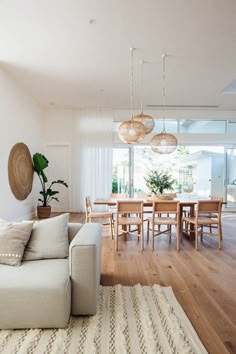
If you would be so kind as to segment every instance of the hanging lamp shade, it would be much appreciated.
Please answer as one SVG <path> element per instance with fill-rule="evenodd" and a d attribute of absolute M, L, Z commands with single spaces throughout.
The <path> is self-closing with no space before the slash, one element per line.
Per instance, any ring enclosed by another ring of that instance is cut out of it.
<path fill-rule="evenodd" d="M 164 131 L 156 135 L 152 138 L 150 143 L 152 151 L 156 153 L 163 154 L 169 154 L 175 151 L 177 147 L 177 140 L 175 136 Z"/>
<path fill-rule="evenodd" d="M 131 119 L 120 124 L 118 131 L 119 138 L 124 142 L 128 144 L 133 144 L 141 142 L 144 138 L 146 134 L 144 125 L 141 123 L 132 119 Z"/>
<path fill-rule="evenodd" d="M 149 115 L 143 113 L 143 112 L 138 115 L 134 116 L 133 119 L 134 121 L 139 122 L 143 124 L 145 128 L 145 134 L 149 134 L 154 128 L 154 124 L 155 125 L 153 117 Z"/>
<path fill-rule="evenodd" d="M 177 143 L 177 138 L 172 134 L 166 133 L 165 126 L 165 108 L 166 104 L 165 97 L 165 62 L 166 54 L 162 54 L 163 64 L 163 113 L 164 117 L 163 118 L 163 130 L 161 133 L 157 134 L 151 139 L 150 143 L 152 151 L 156 153 L 163 154 L 169 154 L 175 151 L 177 147 L 178 141 Z"/>
<path fill-rule="evenodd" d="M 154 121 L 153 117 L 149 115 L 143 113 L 143 64 L 144 62 L 142 61 L 140 62 L 141 66 L 141 113 L 133 117 L 133 121 L 134 120 L 143 124 L 145 128 L 145 133 L 148 134 L 154 129 L 155 122 Z"/>
<path fill-rule="evenodd" d="M 129 144 L 133 144 L 141 142 L 144 138 L 146 134 L 145 128 L 143 124 L 139 121 L 135 121 L 133 115 L 133 54 L 134 48 L 130 48 L 131 54 L 131 119 L 121 123 L 118 129 L 118 135 L 121 140 L 125 143 Z"/>

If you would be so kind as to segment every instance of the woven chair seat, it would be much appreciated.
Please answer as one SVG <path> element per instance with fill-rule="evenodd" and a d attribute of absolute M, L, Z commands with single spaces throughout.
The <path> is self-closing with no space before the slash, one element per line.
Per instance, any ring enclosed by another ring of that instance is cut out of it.
<path fill-rule="evenodd" d="M 154 219 L 154 223 L 157 224 L 166 225 L 170 224 L 168 225 L 173 225 L 177 224 L 177 220 L 176 218 L 168 217 L 158 217 Z M 151 224 L 152 222 L 152 218 L 150 218 L 148 219 Z"/>
<path fill-rule="evenodd" d="M 212 218 L 205 216 L 200 216 L 200 218 L 199 216 L 197 220 L 196 217 L 187 217 L 183 218 L 183 221 L 190 222 L 194 224 L 208 225 L 209 224 L 216 224 L 217 222 L 217 218 Z"/>
<path fill-rule="evenodd" d="M 119 224 L 126 225 L 141 225 L 143 221 L 142 220 L 141 218 L 135 217 L 119 217 L 118 222 Z"/>
<path fill-rule="evenodd" d="M 100 218 L 105 217 L 103 218 L 108 218 L 112 217 L 112 213 L 110 212 L 97 212 L 93 211 L 89 213 L 89 217 Z"/>

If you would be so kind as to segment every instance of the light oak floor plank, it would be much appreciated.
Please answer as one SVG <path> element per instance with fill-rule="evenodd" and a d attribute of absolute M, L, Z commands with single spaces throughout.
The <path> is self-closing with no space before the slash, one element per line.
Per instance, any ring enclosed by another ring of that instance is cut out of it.
<path fill-rule="evenodd" d="M 141 252 L 139 243 L 130 236 L 126 242 L 119 238 L 119 251 L 115 253 L 113 241 L 110 236 L 108 227 L 103 226 L 102 268 L 101 285 L 116 285 L 114 284 L 131 285 L 138 283 L 145 285 L 159 284 L 163 286 L 171 286 L 179 302 L 209 353 L 215 354 L 230 353 L 236 353 L 236 214 L 223 214 L 223 235 L 222 250 L 217 250 L 217 238 L 205 236 L 203 243 L 199 243 L 199 251 L 194 250 L 194 243 L 184 238 L 180 252 L 176 252 L 176 240 L 174 236 L 170 245 L 165 234 L 155 239 L 155 251 L 151 252 L 151 242 L 145 242 L 145 250 Z M 84 214 L 70 214 L 70 221 L 75 222 L 84 222 Z"/>

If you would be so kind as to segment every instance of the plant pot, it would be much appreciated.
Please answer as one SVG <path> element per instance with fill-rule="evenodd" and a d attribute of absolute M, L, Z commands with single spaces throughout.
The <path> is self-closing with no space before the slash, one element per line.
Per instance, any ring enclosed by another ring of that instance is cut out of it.
<path fill-rule="evenodd" d="M 39 219 L 42 219 L 49 218 L 51 213 L 51 206 L 37 206 L 37 215 Z"/>

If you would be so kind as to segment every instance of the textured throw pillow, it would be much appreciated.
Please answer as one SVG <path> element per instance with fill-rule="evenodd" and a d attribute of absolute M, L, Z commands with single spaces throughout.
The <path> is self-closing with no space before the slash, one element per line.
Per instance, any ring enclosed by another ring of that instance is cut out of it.
<path fill-rule="evenodd" d="M 4 221 L 5 220 L 0 220 L 0 263 L 8 265 L 18 266 L 21 265 L 21 261 L 24 253 L 25 247 L 30 237 L 31 232 L 34 221 L 25 223 L 23 222 L 16 223 Z"/>
<path fill-rule="evenodd" d="M 25 249 L 23 260 L 37 260 L 42 259 L 63 258 L 67 257 L 69 253 L 68 228 L 69 214 L 67 213 L 51 218 L 47 219 L 34 222 L 34 223 L 30 239 Z"/>

